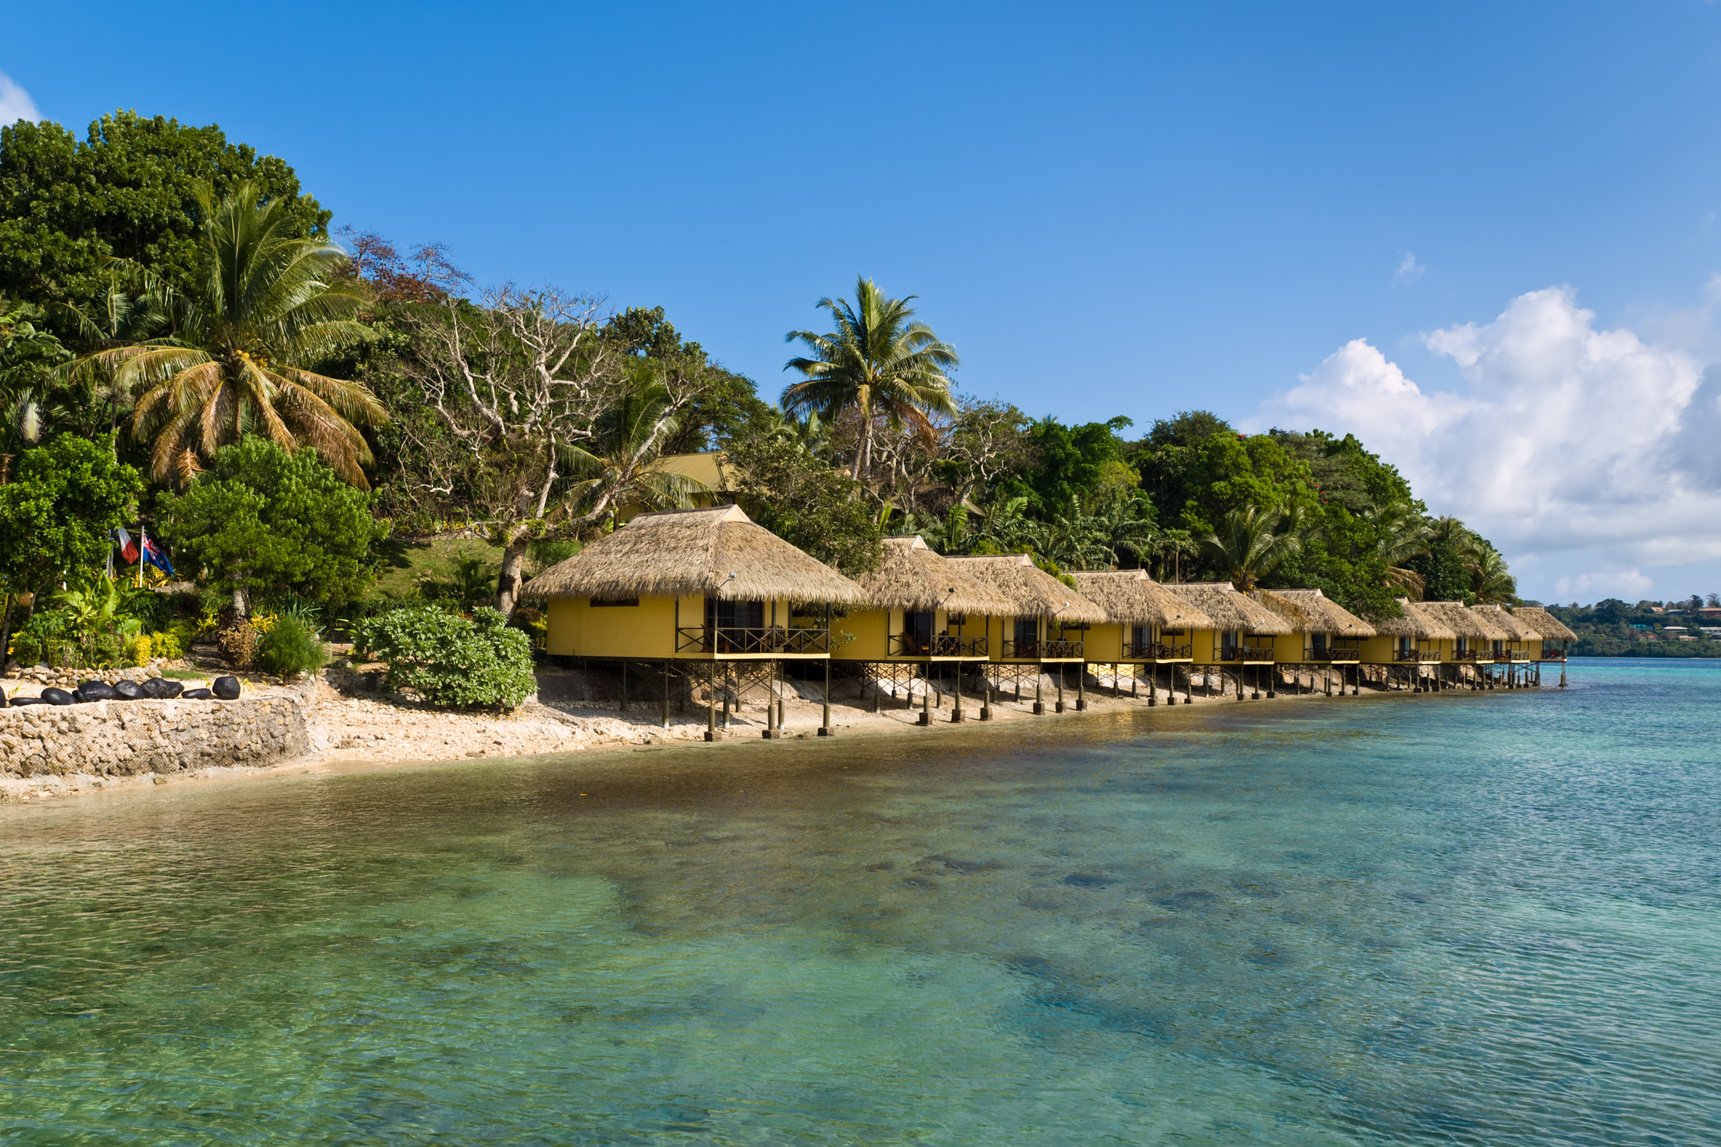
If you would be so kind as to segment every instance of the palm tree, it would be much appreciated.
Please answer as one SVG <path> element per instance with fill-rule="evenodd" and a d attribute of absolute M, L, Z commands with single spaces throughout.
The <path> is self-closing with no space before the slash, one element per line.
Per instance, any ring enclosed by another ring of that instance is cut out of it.
<path fill-rule="evenodd" d="M 1491 545 L 1484 542 L 1478 546 L 1476 555 L 1470 567 L 1473 604 L 1510 604 L 1516 600 L 1515 578 L 1509 572 L 1505 558 Z"/>
<path fill-rule="evenodd" d="M 599 420 L 595 438 L 585 445 L 568 446 L 561 461 L 574 479 L 567 491 L 568 501 L 586 528 L 603 521 L 612 524 L 620 508 L 631 502 L 652 510 L 691 507 L 695 495 L 706 491 L 704 484 L 690 477 L 666 471 L 658 466 L 665 445 L 679 431 L 681 408 L 648 364 L 640 362 L 635 368 L 618 403 Z"/>
<path fill-rule="evenodd" d="M 1240 591 L 1251 591 L 1287 560 L 1301 552 L 1305 530 L 1302 515 L 1298 510 L 1262 510 L 1252 504 L 1228 512 L 1219 522 L 1214 533 L 1201 540 L 1205 556 Z"/>
<path fill-rule="evenodd" d="M 912 320 L 911 296 L 896 300 L 884 296 L 875 283 L 863 277 L 857 280 L 855 301 L 823 299 L 816 305 L 830 312 L 836 328 L 833 332 L 790 331 L 785 341 L 805 343 L 811 354 L 790 359 L 784 368 L 800 371 L 804 379 L 787 387 L 780 398 L 783 409 L 789 413 L 815 412 L 828 422 L 850 409 L 860 416 L 860 437 L 851 466 L 851 477 L 857 480 L 870 467 L 875 423 L 882 416 L 892 427 L 907 423 L 918 428 L 930 428 L 930 415 L 955 413 L 947 371 L 958 363 L 957 354 L 924 323 Z"/>
<path fill-rule="evenodd" d="M 360 286 L 339 276 L 347 256 L 327 241 L 292 237 L 286 201 L 261 202 L 257 189 L 243 184 L 219 204 L 204 195 L 203 262 L 193 290 L 181 293 L 146 275 L 152 295 L 170 319 L 170 334 L 95 351 L 87 360 L 112 371 L 115 388 L 138 396 L 129 427 L 136 438 L 149 443 L 155 478 L 185 485 L 214 451 L 248 433 L 261 434 L 287 450 L 311 446 L 350 484 L 367 486 L 362 467 L 373 459 L 359 428 L 385 421 L 385 408 L 365 386 L 312 370 L 371 337 L 371 330 L 355 319 L 366 299 Z"/>
<path fill-rule="evenodd" d="M 1428 554 L 1430 526 L 1424 515 L 1408 502 L 1392 502 L 1364 516 L 1373 527 L 1377 541 L 1377 553 L 1386 567 L 1387 585 L 1414 600 L 1420 600 L 1425 590 L 1425 580 L 1422 574 L 1409 567 L 1410 562 Z"/>

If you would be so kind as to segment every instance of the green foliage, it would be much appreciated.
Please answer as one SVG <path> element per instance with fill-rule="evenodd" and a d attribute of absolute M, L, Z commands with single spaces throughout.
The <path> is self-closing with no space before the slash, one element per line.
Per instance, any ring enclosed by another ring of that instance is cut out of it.
<path fill-rule="evenodd" d="M 74 572 L 104 566 L 109 547 L 111 531 L 131 518 L 143 483 L 136 470 L 115 460 L 111 438 L 94 441 L 61 434 L 43 445 L 22 452 L 14 466 L 14 481 L 0 487 L 0 592 L 12 594 L 44 592 Z"/>
<path fill-rule="evenodd" d="M 791 431 L 779 430 L 731 442 L 728 453 L 740 476 L 737 501 L 753 520 L 822 561 L 852 575 L 875 568 L 882 556 L 882 531 L 867 502 L 862 485 L 812 453 Z"/>
<path fill-rule="evenodd" d="M 354 634 L 355 647 L 387 664 L 386 683 L 392 689 L 412 694 L 431 706 L 453 709 L 514 709 L 536 688 L 528 636 L 510 626 L 499 612 L 486 606 L 475 610 L 471 619 L 434 606 L 413 606 L 388 611 L 362 623 Z"/>
<path fill-rule="evenodd" d="M 419 595 L 428 602 L 446 605 L 461 612 L 469 612 L 493 599 L 495 591 L 495 568 L 493 562 L 477 557 L 464 557 L 457 559 L 439 574 L 427 573 L 421 577 L 418 586 Z"/>
<path fill-rule="evenodd" d="M 92 123 L 85 141 L 55 124 L 19 122 L 0 129 L 0 295 L 48 306 L 95 307 L 108 285 L 107 259 L 117 256 L 150 268 L 157 277 L 182 289 L 191 286 L 198 263 L 198 228 L 204 217 L 198 193 L 209 186 L 220 196 L 249 181 L 264 195 L 285 205 L 290 233 L 302 237 L 323 234 L 330 215 L 301 191 L 292 169 L 275 157 L 259 156 L 250 146 L 230 144 L 218 126 L 190 127 L 169 119 L 119 112 Z M 55 331 L 69 340 L 78 334 L 77 325 L 68 318 Z"/>
<path fill-rule="evenodd" d="M 313 625 L 293 614 L 281 614 L 257 640 L 254 657 L 255 664 L 270 673 L 283 678 L 291 678 L 320 670 L 327 661 L 327 648 Z"/>
<path fill-rule="evenodd" d="M 248 601 L 254 598 L 279 600 L 289 594 L 335 607 L 360 596 L 375 576 L 375 546 L 386 534 L 386 525 L 371 517 L 368 495 L 348 485 L 311 449 L 289 454 L 265 439 L 250 437 L 216 452 L 211 465 L 184 494 L 164 493 L 159 502 L 161 536 L 172 543 L 184 575 L 204 578 L 211 585 Z"/>

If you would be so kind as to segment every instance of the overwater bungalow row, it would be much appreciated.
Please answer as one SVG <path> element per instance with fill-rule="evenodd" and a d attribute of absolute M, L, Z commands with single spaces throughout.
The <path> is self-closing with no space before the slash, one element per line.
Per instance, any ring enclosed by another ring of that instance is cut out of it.
<path fill-rule="evenodd" d="M 1226 582 L 1166 584 L 1164 588 L 1209 617 L 1212 628 L 1194 630 L 1191 641 L 1190 673 L 1200 672 L 1202 686 L 1209 694 L 1219 691 L 1214 688 L 1215 679 L 1223 690 L 1227 676 L 1234 680 L 1237 697 L 1243 698 L 1246 686 L 1252 699 L 1273 693 L 1274 639 L 1295 632 L 1291 623 Z"/>
<path fill-rule="evenodd" d="M 1214 630 L 1217 624 L 1206 614 L 1148 576 L 1144 570 L 1076 572 L 1070 576 L 1079 590 L 1105 612 L 1106 620 L 1084 626 L 1084 653 L 1087 664 L 1110 666 L 1114 689 L 1120 690 L 1126 675 L 1132 697 L 1138 694 L 1140 680 L 1148 683 L 1148 705 L 1156 705 L 1162 680 L 1170 702 L 1175 703 L 1176 674 L 1193 663 L 1194 633 Z"/>
<path fill-rule="evenodd" d="M 1455 640 L 1456 633 L 1417 603 L 1401 597 L 1398 602 L 1402 616 L 1374 621 L 1376 636 L 1362 642 L 1362 663 L 1372 669 L 1383 687 L 1408 689 L 1416 693 L 1434 689 L 1441 661 L 1441 643 Z"/>

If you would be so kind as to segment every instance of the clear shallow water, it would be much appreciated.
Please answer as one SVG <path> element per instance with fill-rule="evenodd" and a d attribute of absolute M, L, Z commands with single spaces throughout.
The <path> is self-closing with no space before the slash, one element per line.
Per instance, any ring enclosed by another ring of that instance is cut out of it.
<path fill-rule="evenodd" d="M 1717 1143 L 1721 1128 L 1721 664 L 1581 663 L 1567 692 L 1251 704 L 869 740 L 732 745 L 706 750 L 197 786 L 0 812 L 0 1142 L 982 1143 Z"/>

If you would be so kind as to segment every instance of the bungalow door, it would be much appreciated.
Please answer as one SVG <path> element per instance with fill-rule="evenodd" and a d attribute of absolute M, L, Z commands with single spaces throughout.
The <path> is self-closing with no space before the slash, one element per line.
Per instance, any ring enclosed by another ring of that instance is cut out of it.
<path fill-rule="evenodd" d="M 1228 631 L 1223 634 L 1221 660 L 1226 661 L 1240 660 L 1242 656 L 1243 635 L 1241 631 Z"/>
<path fill-rule="evenodd" d="M 1318 661 L 1326 660 L 1328 656 L 1328 635 L 1324 633 L 1312 633 L 1310 637 L 1311 659 Z"/>
<path fill-rule="evenodd" d="M 1405 636 L 1401 636 L 1397 638 L 1397 660 L 1403 661 L 1410 660 L 1412 655 L 1412 638 Z"/>
<path fill-rule="evenodd" d="M 1039 656 L 1039 619 L 1031 617 L 1025 618 L 1019 617 L 1014 620 L 1014 644 L 1015 656 L 1030 658 Z"/>
<path fill-rule="evenodd" d="M 1130 633 L 1131 654 L 1137 658 L 1150 656 L 1150 646 L 1153 642 L 1151 627 L 1145 625 L 1137 624 L 1132 626 Z"/>

